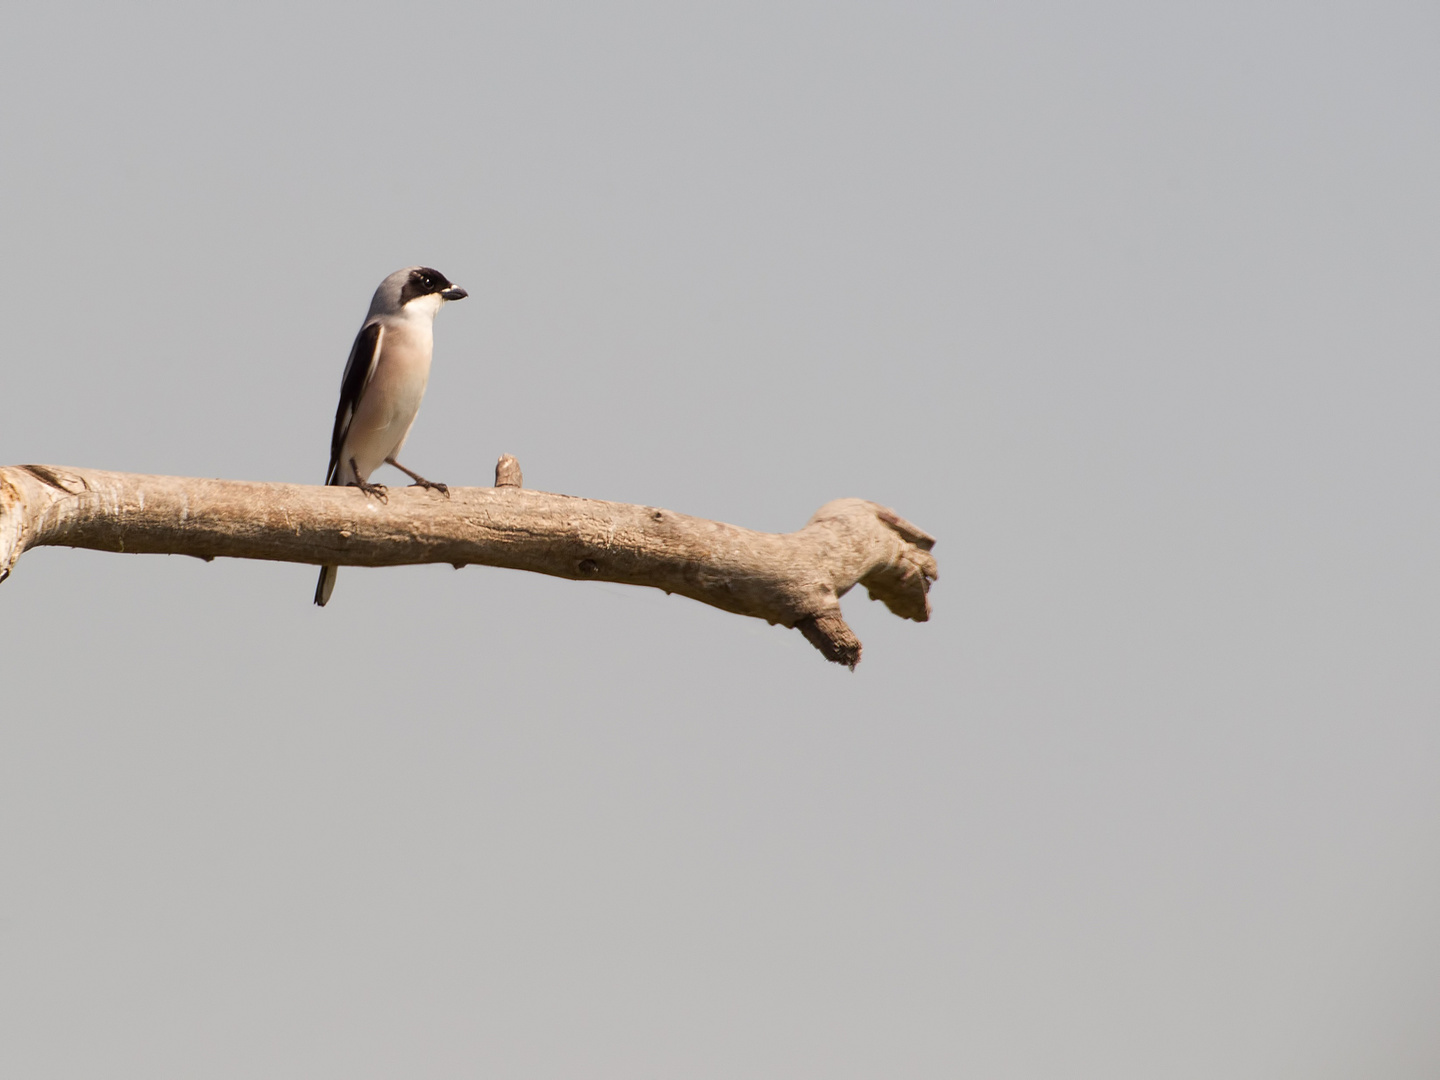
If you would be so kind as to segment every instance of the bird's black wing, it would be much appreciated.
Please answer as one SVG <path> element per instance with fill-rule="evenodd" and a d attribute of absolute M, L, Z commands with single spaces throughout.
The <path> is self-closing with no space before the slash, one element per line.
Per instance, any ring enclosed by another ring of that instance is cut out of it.
<path fill-rule="evenodd" d="M 373 373 L 383 337 L 383 326 L 377 322 L 363 326 L 356 339 L 345 368 L 332 437 L 332 445 L 326 485 L 334 484 L 339 473 L 340 457 L 352 420 L 364 389 Z"/>

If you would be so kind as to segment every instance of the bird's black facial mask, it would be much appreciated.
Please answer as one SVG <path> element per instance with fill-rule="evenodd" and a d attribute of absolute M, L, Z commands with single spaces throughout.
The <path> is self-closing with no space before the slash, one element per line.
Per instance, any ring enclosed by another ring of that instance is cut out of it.
<path fill-rule="evenodd" d="M 461 299 L 467 295 L 465 291 L 455 286 L 440 272 L 428 267 L 419 267 L 411 271 L 402 289 L 400 300 L 402 306 L 419 297 L 438 293 L 444 300 Z"/>

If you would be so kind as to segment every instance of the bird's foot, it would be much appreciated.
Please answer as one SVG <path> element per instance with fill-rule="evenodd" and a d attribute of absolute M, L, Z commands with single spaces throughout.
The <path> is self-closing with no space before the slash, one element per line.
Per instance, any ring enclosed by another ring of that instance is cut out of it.
<path fill-rule="evenodd" d="M 388 503 L 387 486 L 367 482 L 356 479 L 348 485 L 358 487 L 367 497 L 374 497 L 383 503 Z"/>
<path fill-rule="evenodd" d="M 385 458 L 386 463 L 391 465 L 411 478 L 414 483 L 410 486 L 419 486 L 428 490 L 437 490 L 448 499 L 449 495 L 448 485 L 430 481 L 397 461 L 395 456 Z"/>

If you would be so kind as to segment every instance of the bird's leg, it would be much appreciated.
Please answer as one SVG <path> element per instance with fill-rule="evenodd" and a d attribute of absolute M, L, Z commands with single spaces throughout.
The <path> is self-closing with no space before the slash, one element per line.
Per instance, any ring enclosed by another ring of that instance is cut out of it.
<path fill-rule="evenodd" d="M 426 489 L 435 489 L 448 498 L 449 496 L 448 486 L 442 483 L 434 482 L 428 480 L 399 463 L 394 457 L 387 457 L 386 462 L 406 474 L 415 482 L 412 486 L 420 486 Z"/>
<path fill-rule="evenodd" d="M 374 496 L 384 503 L 388 503 L 387 489 L 384 485 L 372 484 L 360 479 L 357 468 L 355 458 L 351 457 L 349 461 L 355 479 L 346 486 L 356 486 L 367 496 Z"/>

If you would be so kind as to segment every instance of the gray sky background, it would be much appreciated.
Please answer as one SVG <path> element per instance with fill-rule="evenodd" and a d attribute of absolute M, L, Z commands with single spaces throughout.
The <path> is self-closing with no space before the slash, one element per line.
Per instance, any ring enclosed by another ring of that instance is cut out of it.
<path fill-rule="evenodd" d="M 406 463 L 449 484 L 489 484 L 497 454 L 516 453 L 530 486 L 790 531 L 832 497 L 884 502 L 939 537 L 933 621 L 905 624 L 855 593 L 845 607 L 867 650 L 857 674 L 827 664 L 798 636 L 661 594 L 476 568 L 348 569 L 322 612 L 310 567 L 38 549 L 0 591 L 0 1074 L 19 1077 L 549 1077 L 1426 1078 L 1440 1074 L 1440 581 L 1435 422 L 1440 381 L 1440 10 L 1428 3 L 325 5 L 31 5 L 8 12 L 0 49 L 5 134 L 0 143 L 0 460 L 291 482 L 321 481 L 342 365 L 373 288 L 392 269 L 423 261 L 471 290 L 438 319 L 435 370 Z"/>

